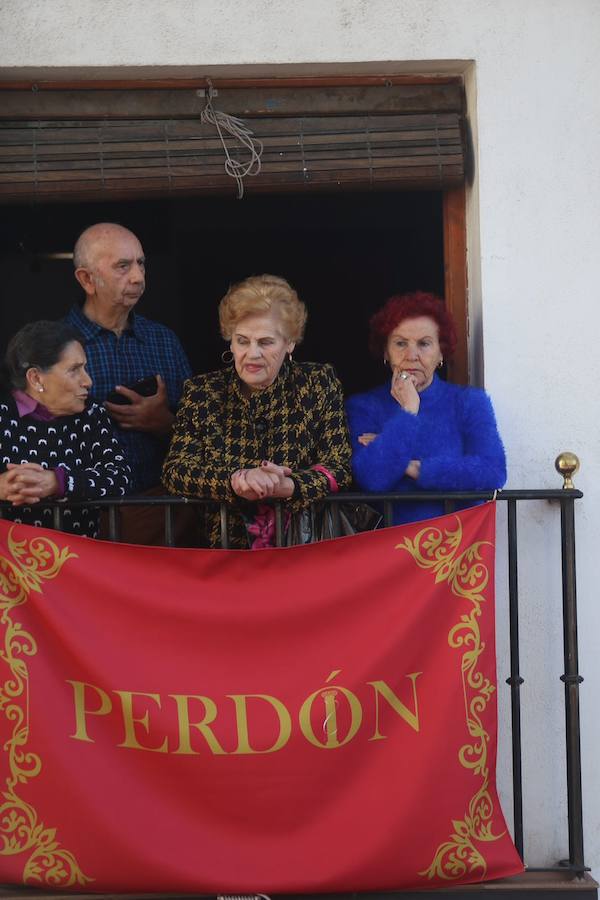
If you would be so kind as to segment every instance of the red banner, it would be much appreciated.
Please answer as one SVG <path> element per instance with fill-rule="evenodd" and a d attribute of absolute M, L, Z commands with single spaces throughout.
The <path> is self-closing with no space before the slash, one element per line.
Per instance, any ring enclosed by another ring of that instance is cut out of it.
<path fill-rule="evenodd" d="M 0 882 L 99 891 L 156 891 L 218 893 L 355 891 L 453 885 L 510 875 L 523 870 L 499 806 L 495 785 L 496 731 L 494 624 L 494 504 L 489 504 L 438 519 L 313 545 L 253 552 L 149 548 L 105 543 L 0 521 L 0 738 L 3 748 L 0 776 Z"/>

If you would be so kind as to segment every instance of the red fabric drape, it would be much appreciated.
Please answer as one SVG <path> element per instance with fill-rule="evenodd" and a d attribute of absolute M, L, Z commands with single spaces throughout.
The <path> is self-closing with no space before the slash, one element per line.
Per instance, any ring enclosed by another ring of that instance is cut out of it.
<path fill-rule="evenodd" d="M 0 882 L 101 891 L 274 892 L 348 891 L 449 885 L 515 874 L 523 869 L 504 822 L 495 787 L 496 727 L 494 626 L 494 504 L 489 504 L 438 519 L 313 545 L 256 552 L 151 548 L 110 544 L 0 521 L 0 736 L 3 748 L 0 773 Z"/>

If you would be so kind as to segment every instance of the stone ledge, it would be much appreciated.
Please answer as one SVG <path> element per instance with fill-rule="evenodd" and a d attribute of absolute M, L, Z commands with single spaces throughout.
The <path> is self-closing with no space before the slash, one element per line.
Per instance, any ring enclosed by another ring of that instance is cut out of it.
<path fill-rule="evenodd" d="M 535 900 L 558 900 L 558 895 L 564 900 L 598 900 L 598 883 L 587 873 L 582 877 L 575 876 L 567 870 L 535 870 L 507 878 L 457 887 L 439 888 L 434 890 L 365 892 L 329 894 L 268 895 L 273 900 L 289 897 L 293 900 L 433 900 L 441 895 L 451 895 L 453 900 L 463 897 L 467 900 L 482 900 L 493 896 L 493 900 L 516 900 L 533 895 Z M 147 900 L 197 900 L 208 897 L 215 897 L 215 894 L 145 893 L 82 893 L 38 890 L 34 888 L 4 885 L 0 887 L 0 900 L 40 900 L 44 898 L 51 900 Z"/>

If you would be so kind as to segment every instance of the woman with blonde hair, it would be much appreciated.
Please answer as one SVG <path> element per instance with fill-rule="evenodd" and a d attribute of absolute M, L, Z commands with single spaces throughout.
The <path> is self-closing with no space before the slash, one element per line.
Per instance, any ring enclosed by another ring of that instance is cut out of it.
<path fill-rule="evenodd" d="M 285 500 L 291 514 L 332 492 L 348 487 L 350 480 L 350 450 L 341 386 L 330 364 L 297 363 L 291 356 L 303 337 L 307 309 L 287 281 L 281 277 L 265 274 L 251 277 L 231 287 L 220 303 L 219 314 L 222 337 L 229 342 L 229 349 L 223 355 L 226 368 L 188 380 L 177 416 L 172 442 L 164 465 L 163 481 L 170 492 L 189 497 L 206 497 L 231 503 L 229 542 L 230 547 L 264 547 L 273 544 L 274 522 L 272 507 L 262 502 L 270 498 Z M 220 517 L 217 511 L 205 512 L 205 531 L 210 546 L 220 545 Z"/>

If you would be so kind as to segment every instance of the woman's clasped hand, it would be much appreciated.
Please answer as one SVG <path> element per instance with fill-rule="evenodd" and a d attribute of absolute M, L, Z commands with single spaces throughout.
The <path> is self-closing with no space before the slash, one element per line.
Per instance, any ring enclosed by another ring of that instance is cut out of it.
<path fill-rule="evenodd" d="M 38 502 L 44 498 L 53 496 L 58 492 L 59 486 L 57 476 L 53 470 L 45 469 L 38 463 L 27 462 L 22 464 L 7 463 L 7 471 L 0 475 L 0 500 L 6 500 L 14 506 L 20 506 Z"/>
<path fill-rule="evenodd" d="M 286 466 L 281 466 L 269 461 L 263 461 L 259 467 L 236 470 L 231 477 L 231 486 L 236 495 L 248 501 L 257 501 L 270 497 L 280 499 L 288 499 L 294 494 L 294 483 L 291 477 L 292 469 Z"/>

